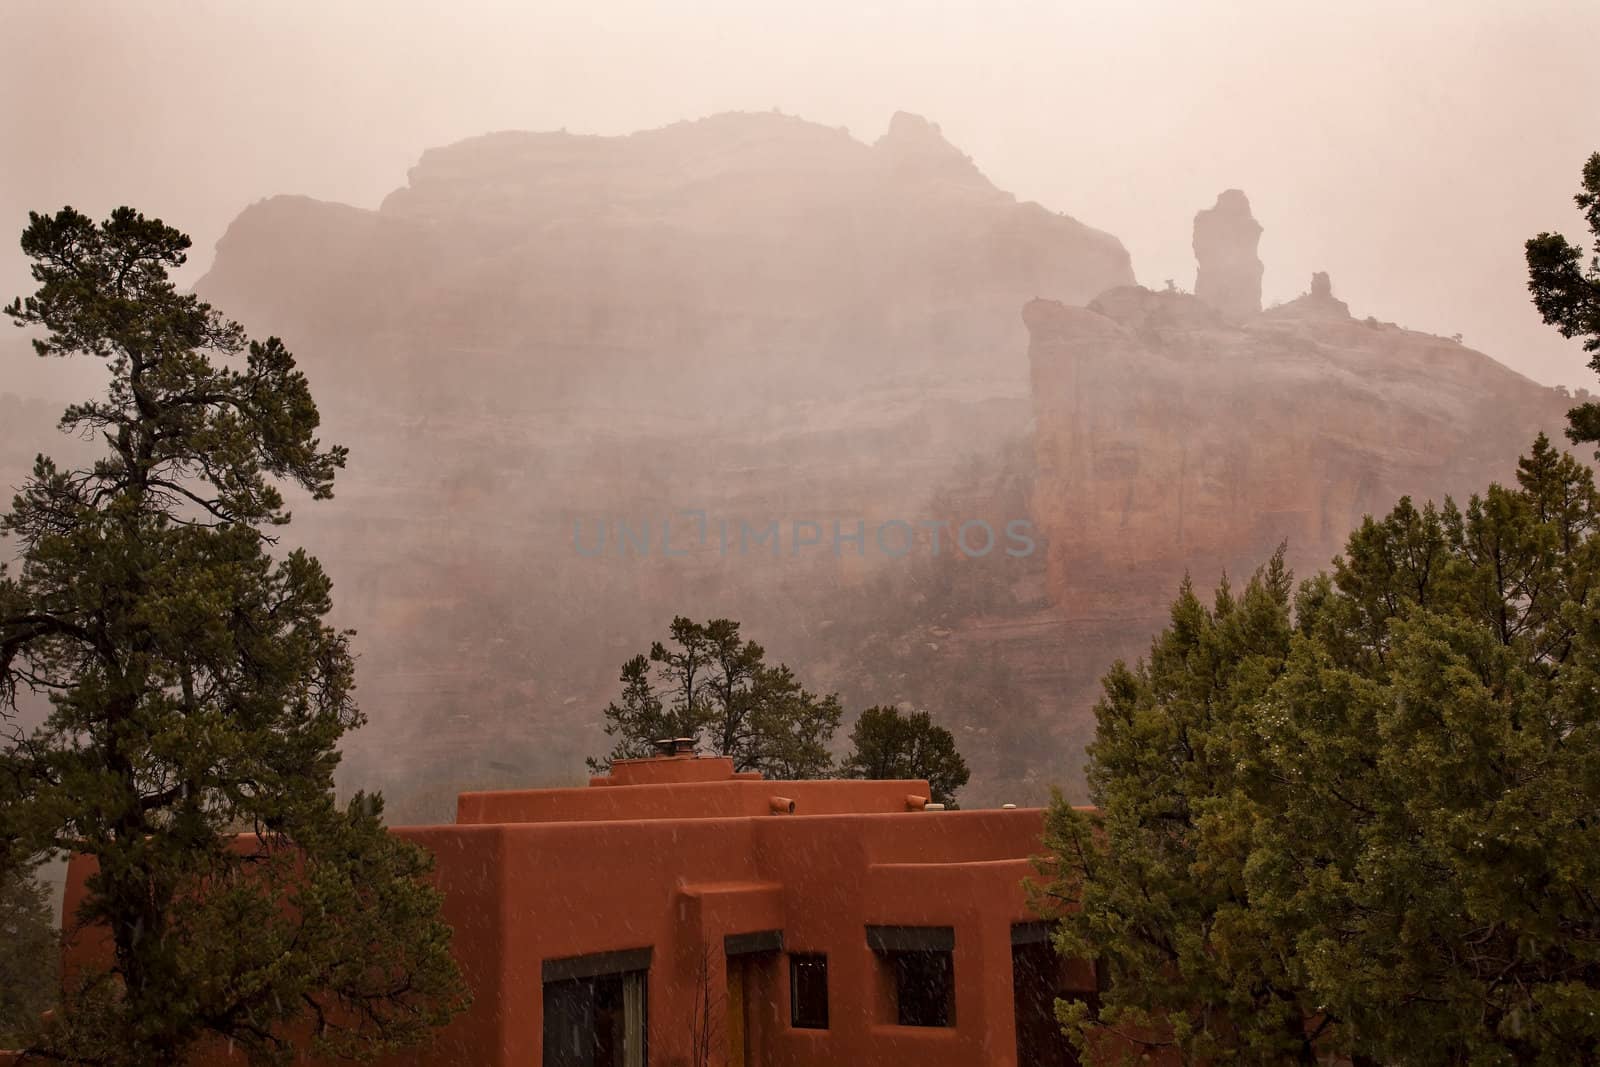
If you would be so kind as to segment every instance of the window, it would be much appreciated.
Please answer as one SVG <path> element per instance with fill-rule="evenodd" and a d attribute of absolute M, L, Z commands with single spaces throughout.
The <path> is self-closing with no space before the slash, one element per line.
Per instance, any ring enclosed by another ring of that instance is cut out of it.
<path fill-rule="evenodd" d="M 939 951 L 892 952 L 889 957 L 893 970 L 896 993 L 897 1023 L 903 1026 L 948 1027 L 953 1025 L 953 970 L 951 953 Z"/>
<path fill-rule="evenodd" d="M 896 1024 L 904 1026 L 949 1027 L 954 1025 L 955 1010 L 953 957 L 954 931 L 947 927 L 868 927 L 868 944 L 878 955 L 892 984 Z"/>
<path fill-rule="evenodd" d="M 791 1025 L 795 1028 L 814 1029 L 827 1029 L 829 1024 L 828 1002 L 827 965 L 826 955 L 817 954 L 793 954 L 790 958 Z"/>
<path fill-rule="evenodd" d="M 543 991 L 543 1063 L 548 1067 L 646 1067 L 646 998 L 649 949 L 545 961 Z"/>
<path fill-rule="evenodd" d="M 1029 922 L 1012 925 L 1012 964 L 1018 1063 L 1045 1067 L 1079 1067 L 1080 1060 L 1069 1040 L 1065 1037 L 1055 1016 L 1056 1000 L 1085 1001 L 1092 1009 L 1098 1005 L 1099 981 L 1105 971 L 1088 960 L 1062 958 L 1057 955 L 1051 942 L 1053 925 L 1041 922 Z"/>

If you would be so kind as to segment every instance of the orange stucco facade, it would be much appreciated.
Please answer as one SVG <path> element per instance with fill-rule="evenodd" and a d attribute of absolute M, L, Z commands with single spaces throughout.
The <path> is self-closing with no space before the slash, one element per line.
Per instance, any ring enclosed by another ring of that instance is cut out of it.
<path fill-rule="evenodd" d="M 1093 987 L 1092 968 L 1053 963 L 1022 888 L 1041 843 L 1041 810 L 921 811 L 929 787 L 922 781 L 770 781 L 734 772 L 729 759 L 681 756 L 622 762 L 587 787 L 462 794 L 455 825 L 394 830 L 433 851 L 456 952 L 475 1002 L 429 1045 L 391 1062 L 412 1067 L 702 1066 L 735 1067 L 1032 1067 L 1072 1063 L 1062 1038 L 1039 1018 L 1057 993 Z M 67 907 L 82 889 L 76 869 L 69 878 Z M 1040 958 L 1051 960 L 1049 976 L 1038 975 Z"/>

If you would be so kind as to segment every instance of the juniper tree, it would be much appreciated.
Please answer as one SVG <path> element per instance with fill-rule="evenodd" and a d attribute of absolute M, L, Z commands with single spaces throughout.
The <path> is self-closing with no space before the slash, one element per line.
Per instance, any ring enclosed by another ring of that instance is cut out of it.
<path fill-rule="evenodd" d="M 1297 598 L 1295 642 L 1272 694 L 1260 704 L 1263 772 L 1291 786 L 1255 831 L 1249 872 L 1252 900 L 1274 926 L 1293 932 L 1305 982 L 1325 1011 L 1344 1020 L 1350 1046 L 1381 1063 L 1577 1065 L 1600 1063 L 1600 747 L 1600 503 L 1589 468 L 1540 439 L 1519 464 L 1516 486 L 1493 486 L 1462 508 L 1401 509 L 1356 531 L 1331 578 L 1306 585 Z"/>
<path fill-rule="evenodd" d="M 1148 660 L 1107 675 L 1089 767 L 1094 814 L 1055 804 L 1048 817 L 1046 869 L 1055 877 L 1040 905 L 1061 907 L 1060 950 L 1101 961 L 1107 986 L 1099 1002 L 1062 1006 L 1068 1029 L 1097 1063 L 1114 1059 L 1108 1032 L 1181 1049 L 1190 1060 L 1274 1064 L 1343 1053 L 1364 1064 L 1562 1066 L 1600 1063 L 1600 685 L 1600 502 L 1590 470 L 1540 437 L 1519 466 L 1516 486 L 1491 486 L 1464 507 L 1400 504 L 1354 531 L 1333 570 L 1291 589 L 1276 560 L 1237 599 L 1223 590 L 1209 610 L 1185 587 Z"/>
<path fill-rule="evenodd" d="M 27 732 L 14 722 L 0 761 L 0 842 L 8 868 L 44 855 L 81 854 L 97 861 L 71 927 L 99 926 L 110 942 L 103 961 L 77 974 L 37 1052 L 74 1062 L 139 1066 L 179 1064 L 199 1041 L 225 1039 L 255 1062 L 286 1062 L 305 1044 L 359 1056 L 420 1039 L 461 1005 L 463 995 L 425 853 L 383 830 L 381 798 L 359 795 L 342 807 L 333 794 L 340 737 L 363 722 L 354 700 L 350 633 L 329 626 L 331 583 L 315 559 L 301 549 L 274 557 L 275 532 L 290 520 L 280 485 L 326 500 L 347 453 L 316 438 L 319 416 L 306 380 L 277 338 L 257 342 L 193 294 L 178 292 L 168 273 L 185 261 L 189 237 L 125 207 L 98 224 L 69 207 L 51 216 L 33 214 L 21 240 L 39 289 L 5 309 L 17 325 L 35 329 L 38 356 L 98 358 L 109 376 L 105 396 L 68 407 L 60 428 L 101 443 L 106 453 L 89 468 L 63 469 L 41 455 L 0 525 L 21 556 L 14 573 L 0 574 L 0 696 L 12 709 L 20 686 L 49 696 L 44 724 Z"/>
<path fill-rule="evenodd" d="M 1235 750 L 1250 706 L 1269 689 L 1288 651 L 1291 581 L 1279 553 L 1238 595 L 1224 581 L 1208 608 L 1186 579 L 1146 660 L 1131 667 L 1118 662 L 1105 677 L 1087 769 L 1093 813 L 1077 811 L 1056 797 L 1047 816 L 1045 841 L 1053 882 L 1039 904 L 1049 912 L 1071 906 L 1059 928 L 1057 949 L 1070 957 L 1096 960 L 1105 989 L 1101 1000 L 1063 1005 L 1069 1033 L 1093 1062 L 1115 1063 L 1158 1048 L 1177 1049 L 1181 1062 L 1314 1063 L 1315 1029 L 1305 1025 L 1315 1006 L 1293 970 L 1291 946 L 1253 911 L 1244 880 L 1248 827 L 1259 812 Z"/>
<path fill-rule="evenodd" d="M 923 779 L 929 782 L 933 800 L 953 806 L 956 792 L 970 779 L 969 769 L 956 748 L 954 737 L 948 730 L 933 723 L 929 712 L 919 711 L 904 714 L 894 707 L 874 706 L 863 711 L 852 728 L 851 750 L 842 763 L 841 770 L 845 777 L 871 779 Z"/>

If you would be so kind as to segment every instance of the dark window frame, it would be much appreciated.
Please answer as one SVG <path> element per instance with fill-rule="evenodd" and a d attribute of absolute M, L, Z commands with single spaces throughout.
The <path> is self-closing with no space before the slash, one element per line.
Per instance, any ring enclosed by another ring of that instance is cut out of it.
<path fill-rule="evenodd" d="M 585 954 L 577 956 L 543 959 L 541 966 L 541 977 L 543 982 L 548 983 L 639 971 L 648 971 L 652 962 L 654 948 L 648 946 L 640 948 Z"/>
<path fill-rule="evenodd" d="M 895 1006 L 895 1025 L 924 1028 L 952 1028 L 956 1027 L 955 931 L 949 926 L 878 926 L 866 927 L 866 942 L 887 970 L 893 990 Z"/>
<path fill-rule="evenodd" d="M 867 925 L 866 930 L 866 941 L 872 950 L 881 954 L 905 951 L 940 951 L 953 952 L 955 945 L 954 927 L 941 926 Z"/>
<path fill-rule="evenodd" d="M 726 956 L 733 956 L 784 951 L 783 930 L 775 929 L 736 934 L 729 934 L 724 936 L 724 952 Z"/>
<path fill-rule="evenodd" d="M 1044 942 L 1052 942 L 1057 924 L 1047 921 L 1026 921 L 1011 924 L 1011 944 L 1014 946 L 1036 944 Z"/>
<path fill-rule="evenodd" d="M 830 994 L 828 978 L 827 954 L 798 952 L 789 954 L 790 1027 L 794 1029 L 825 1030 L 830 1029 Z M 809 1003 L 802 1005 L 802 988 L 813 991 L 815 978 L 803 983 L 801 979 L 801 969 L 814 966 L 820 967 L 821 998 L 820 1013 L 816 1004 Z"/>
<path fill-rule="evenodd" d="M 626 1043 L 628 1033 L 637 1033 L 639 1062 L 649 1064 L 649 989 L 652 948 L 641 948 L 543 960 L 541 970 L 544 1013 L 542 1043 L 544 1061 L 548 1063 L 588 1063 L 590 1055 L 585 1046 L 598 1054 L 604 1046 L 596 1047 L 603 1031 L 591 1029 L 589 1038 L 581 1039 L 576 1049 L 566 1043 L 551 1012 L 565 1001 L 568 1007 L 581 1006 L 580 1016 L 593 1022 L 601 1005 L 609 1003 L 609 1017 L 615 1020 L 620 1015 L 623 1021 L 621 1030 L 604 1031 Z M 629 985 L 637 987 L 638 1003 L 637 1031 L 631 1031 L 626 1024 L 626 1003 Z"/>

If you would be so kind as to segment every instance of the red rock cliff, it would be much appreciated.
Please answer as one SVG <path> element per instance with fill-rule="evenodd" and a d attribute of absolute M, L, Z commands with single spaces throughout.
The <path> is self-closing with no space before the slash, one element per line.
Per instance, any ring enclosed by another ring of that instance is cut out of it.
<path fill-rule="evenodd" d="M 1323 278 L 1300 300 L 1245 319 L 1226 318 L 1194 296 L 1129 287 L 1112 290 L 1083 308 L 1035 299 L 1022 312 L 1030 333 L 1037 472 L 1032 511 L 1048 539 L 1048 585 L 1055 605 L 1107 654 L 1137 656 L 1163 619 L 1176 586 L 1187 571 L 1205 589 L 1224 571 L 1241 581 L 1286 540 L 1290 562 L 1301 576 L 1326 566 L 1364 514 L 1386 512 L 1401 497 L 1463 496 L 1512 475 L 1516 459 L 1540 430 L 1559 435 L 1566 398 L 1455 342 L 1348 315 Z"/>

